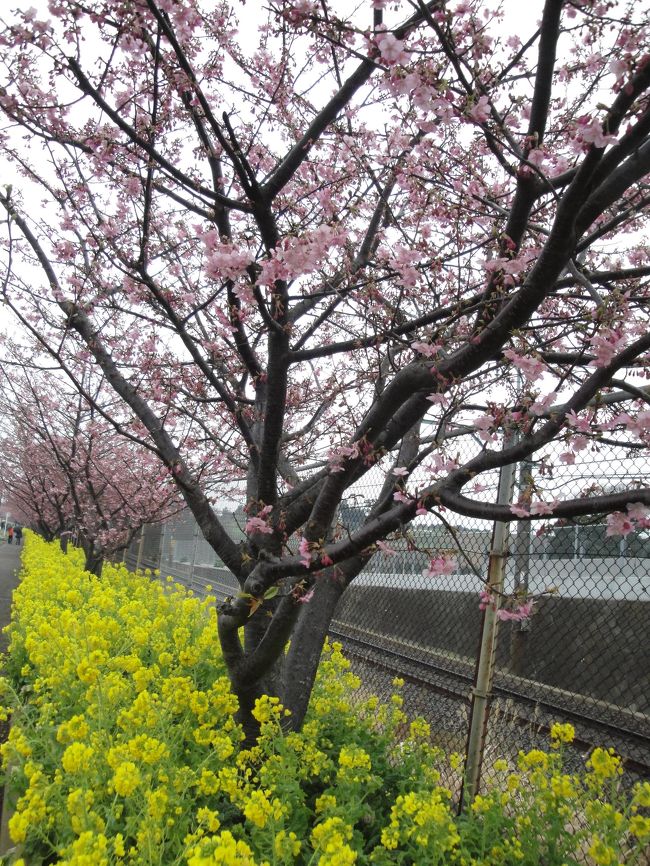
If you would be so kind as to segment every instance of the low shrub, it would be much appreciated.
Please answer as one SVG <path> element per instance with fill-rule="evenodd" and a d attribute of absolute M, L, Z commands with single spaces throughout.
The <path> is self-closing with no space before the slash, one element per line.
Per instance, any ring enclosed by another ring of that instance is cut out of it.
<path fill-rule="evenodd" d="M 82 570 L 82 556 L 74 550 L 66 555 L 29 533 L 23 556 L 22 581 L 15 595 L 3 696 L 13 726 L 2 750 L 7 796 L 16 802 L 8 827 L 16 847 L 4 860 L 17 866 L 154 866 L 291 866 L 446 864 L 481 866 L 640 863 L 650 832 L 650 783 L 639 784 L 626 798 L 620 788 L 621 762 L 613 753 L 596 748 L 580 776 L 562 770 L 562 751 L 573 735 L 570 725 L 554 726 L 551 751 L 521 753 L 515 765 L 497 760 L 494 786 L 480 795 L 463 818 L 455 818 L 450 787 L 458 785 L 461 760 L 432 746 L 429 725 L 419 718 L 408 724 L 397 692 L 388 703 L 359 697 L 359 682 L 337 644 L 327 645 L 302 733 L 283 733 L 283 709 L 274 697 L 265 697 L 255 706 L 262 733 L 256 747 L 242 751 L 243 734 L 233 718 L 236 708 L 217 643 L 214 599 L 198 600 L 178 586 L 131 574 L 122 566 L 105 566 L 101 579 Z"/>

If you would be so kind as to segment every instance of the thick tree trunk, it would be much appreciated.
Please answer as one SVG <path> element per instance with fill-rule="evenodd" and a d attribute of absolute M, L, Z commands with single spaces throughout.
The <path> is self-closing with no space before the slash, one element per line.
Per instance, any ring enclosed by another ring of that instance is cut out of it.
<path fill-rule="evenodd" d="M 101 577 L 103 567 L 104 559 L 103 555 L 92 551 L 86 553 L 85 570 L 99 577 Z"/>
<path fill-rule="evenodd" d="M 287 720 L 287 727 L 296 731 L 301 729 L 308 706 L 323 647 L 336 606 L 345 588 L 344 582 L 324 576 L 317 582 L 312 600 L 305 606 L 294 631 L 285 661 L 283 673 L 284 686 L 282 697 L 283 704 L 291 713 Z"/>
<path fill-rule="evenodd" d="M 68 531 L 65 531 L 61 533 L 59 541 L 61 550 L 64 554 L 67 553 L 68 545 L 71 539 L 72 533 Z M 47 540 L 53 540 L 52 538 Z"/>
<path fill-rule="evenodd" d="M 235 717 L 237 722 L 242 726 L 245 737 L 241 746 L 242 749 L 250 749 L 256 744 L 260 731 L 260 724 L 252 715 L 255 705 L 256 700 L 266 693 L 263 682 L 259 682 L 249 686 L 243 686 L 233 683 L 233 690 L 237 696 L 239 704 L 239 708 Z"/>
<path fill-rule="evenodd" d="M 81 541 L 81 545 L 85 555 L 85 570 L 101 578 L 104 559 L 103 553 L 96 548 L 92 540 L 85 538 L 82 534 Z"/>
<path fill-rule="evenodd" d="M 244 628 L 244 647 L 246 654 L 250 655 L 254 652 L 265 635 L 270 619 L 267 615 L 268 612 L 275 612 L 278 603 L 274 599 L 265 603 L 265 610 L 252 617 Z M 264 694 L 281 696 L 282 673 L 284 665 L 284 659 L 282 655 L 264 676 L 263 681 L 263 686 L 256 687 L 258 692 L 257 696 Z"/>

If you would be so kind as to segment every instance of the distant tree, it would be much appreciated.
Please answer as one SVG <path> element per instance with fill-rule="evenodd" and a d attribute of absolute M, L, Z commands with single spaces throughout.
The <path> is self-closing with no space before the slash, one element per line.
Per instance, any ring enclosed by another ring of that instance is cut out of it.
<path fill-rule="evenodd" d="M 167 518 L 179 508 L 177 489 L 158 460 L 117 433 L 80 394 L 60 386 L 53 392 L 51 380 L 45 388 L 38 376 L 14 368 L 12 377 L 4 373 L 0 403 L 6 431 L 2 444 L 5 487 L 20 507 L 28 522 L 49 540 L 74 532 L 85 553 L 87 570 L 99 575 L 105 558 L 114 556 L 128 547 L 143 525 Z"/>
<path fill-rule="evenodd" d="M 147 446 L 169 470 L 206 538 L 241 583 L 242 592 L 218 611 L 222 650 L 250 737 L 256 731 L 249 712 L 260 693 L 278 694 L 301 726 L 325 634 L 340 595 L 390 534 L 403 531 L 417 513 L 451 513 L 508 521 L 616 512 L 640 525 L 647 520 L 650 488 L 549 502 L 534 496 L 511 507 L 486 501 L 480 476 L 539 453 L 559 439 L 567 462 L 591 439 L 614 429 L 637 442 L 650 442 L 648 392 L 641 384 L 650 351 L 647 175 L 650 169 L 650 39 L 643 3 L 547 0 L 526 8 L 527 23 L 510 21 L 494 1 L 469 0 L 449 9 L 442 0 L 353 4 L 328 0 L 248 2 L 244 15 L 259 23 L 258 45 L 238 40 L 234 3 L 187 0 L 55 0 L 45 21 L 33 9 L 13 14 L 2 32 L 4 74 L 0 86 L 5 153 L 24 178 L 23 191 L 5 190 L 4 299 L 22 325 L 69 372 L 79 357 L 91 357 L 123 404 L 99 400 L 95 409 Z M 246 544 L 231 539 L 213 509 L 214 479 L 226 474 L 239 484 L 248 515 Z M 383 487 L 348 527 L 339 520 L 341 501 L 370 470 L 383 473 Z M 445 435 L 464 427 L 478 433 L 483 445 L 463 462 L 445 444 Z M 602 397 L 614 385 L 635 396 L 628 413 L 617 414 Z M 435 555 L 428 573 L 447 565 Z"/>

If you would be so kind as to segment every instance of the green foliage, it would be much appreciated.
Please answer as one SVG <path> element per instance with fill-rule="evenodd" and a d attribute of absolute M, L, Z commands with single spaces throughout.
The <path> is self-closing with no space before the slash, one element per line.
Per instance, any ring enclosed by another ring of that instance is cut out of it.
<path fill-rule="evenodd" d="M 17 805 L 8 827 L 17 848 L 5 860 L 15 866 L 120 866 L 181 866 L 374 866 L 437 864 L 484 866 L 592 863 L 602 866 L 639 862 L 643 843 L 650 838 L 650 784 L 639 785 L 627 800 L 620 791 L 621 760 L 603 748 L 593 751 L 582 776 L 563 771 L 562 750 L 574 734 L 567 724 L 554 727 L 551 751 L 522 753 L 515 766 L 499 760 L 494 766 L 496 784 L 477 798 L 468 814 L 459 820 L 452 809 L 452 790 L 458 791 L 460 759 L 432 746 L 429 725 L 422 719 L 407 722 L 398 692 L 388 703 L 361 697 L 360 683 L 336 643 L 326 647 L 305 725 L 300 734 L 283 731 L 286 712 L 275 697 L 259 699 L 254 712 L 262 730 L 253 749 L 241 750 L 242 732 L 234 720 L 236 701 L 230 691 L 216 638 L 212 600 L 198 601 L 180 587 L 129 574 L 122 566 L 106 566 L 101 579 L 84 572 L 76 550 L 65 556 L 56 548 L 29 534 L 24 555 L 23 579 L 16 595 L 3 695 L 14 724 L 2 750 L 8 794 Z"/>

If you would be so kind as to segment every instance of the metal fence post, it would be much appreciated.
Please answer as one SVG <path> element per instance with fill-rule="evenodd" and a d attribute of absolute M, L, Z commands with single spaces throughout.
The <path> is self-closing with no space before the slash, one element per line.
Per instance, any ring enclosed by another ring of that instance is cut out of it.
<path fill-rule="evenodd" d="M 194 586 L 194 571 L 196 559 L 199 537 L 200 531 L 198 523 L 194 520 L 193 547 L 192 556 L 190 565 L 189 584 L 189 588 L 193 590 Z"/>
<path fill-rule="evenodd" d="M 158 560 L 158 568 L 160 572 L 159 578 L 163 579 L 165 575 L 163 574 L 164 568 L 165 554 L 168 541 L 169 529 L 169 523 L 167 519 L 163 524 L 159 547 Z"/>
<path fill-rule="evenodd" d="M 145 536 L 145 528 L 143 525 L 140 529 L 140 535 L 137 555 L 136 562 L 136 572 L 140 570 L 140 567 L 142 558 Z"/>
<path fill-rule="evenodd" d="M 530 583 L 531 549 L 532 545 L 532 525 L 530 521 L 522 521 L 517 524 L 513 548 L 515 593 L 520 593 L 523 597 L 527 597 Z M 513 674 L 521 675 L 525 668 L 530 621 L 527 619 L 513 625 L 511 632 L 510 659 L 510 669 Z M 532 481 L 532 462 L 526 458 L 521 464 L 519 469 L 517 485 L 520 498 Z"/>
<path fill-rule="evenodd" d="M 478 791 L 485 740 L 494 668 L 498 619 L 496 615 L 504 585 L 505 567 L 508 552 L 509 524 L 497 521 L 494 523 L 487 581 L 489 591 L 494 590 L 495 603 L 487 606 L 484 612 L 480 647 L 475 684 L 472 694 L 464 778 L 460 804 L 463 809 L 470 805 Z M 501 468 L 499 479 L 497 503 L 502 505 L 511 503 L 512 492 L 515 473 L 515 463 Z"/>

